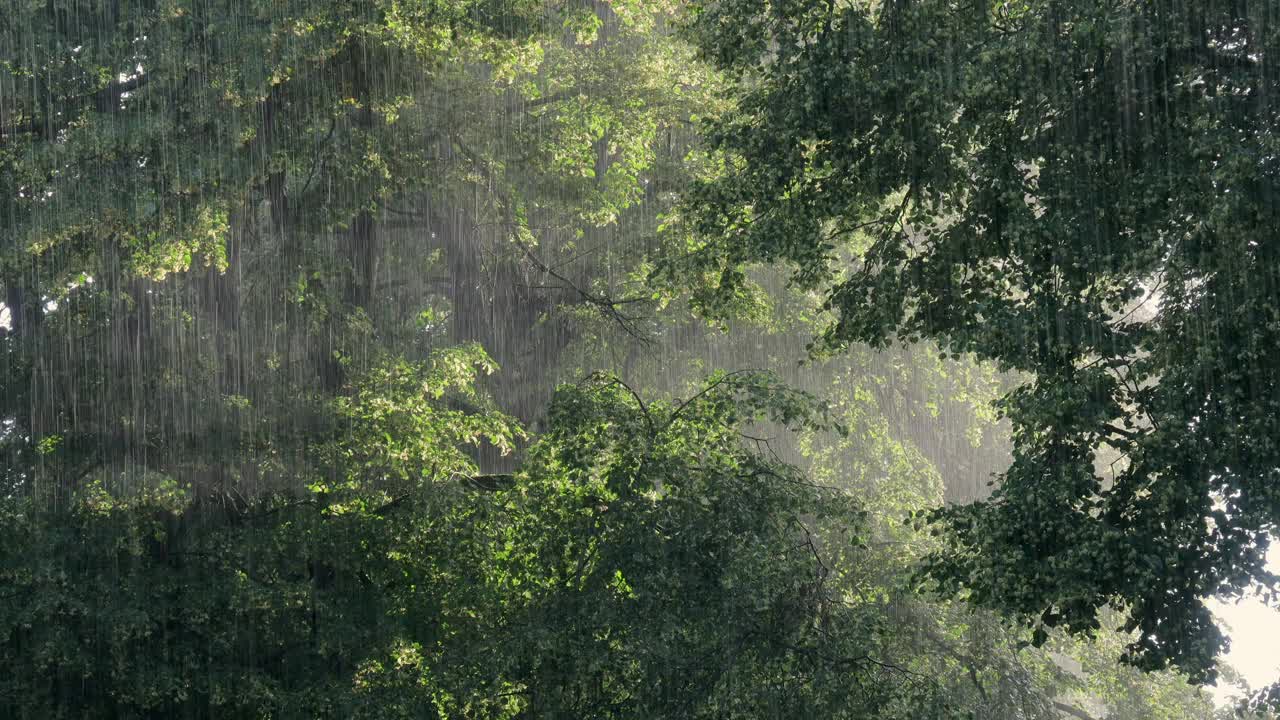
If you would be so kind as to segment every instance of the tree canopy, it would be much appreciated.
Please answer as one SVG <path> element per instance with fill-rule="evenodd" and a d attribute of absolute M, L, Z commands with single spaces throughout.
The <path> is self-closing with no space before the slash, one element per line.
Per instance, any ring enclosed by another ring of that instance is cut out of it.
<path fill-rule="evenodd" d="M 337 429 L 328 481 L 315 483 L 308 494 L 251 499 L 244 508 L 212 508 L 174 483 L 160 483 L 127 498 L 96 485 L 83 488 L 62 516 L 33 515 L 30 503 L 5 509 L 4 694 L 9 714 L 27 717 L 518 717 L 771 717 L 779 707 L 833 707 L 824 716 L 851 716 L 857 686 L 819 679 L 881 672 L 875 655 L 848 656 L 870 626 L 825 620 L 840 609 L 833 579 L 809 531 L 834 520 L 842 533 L 858 533 L 860 512 L 849 494 L 808 484 L 792 469 L 738 443 L 740 424 L 762 412 L 801 425 L 823 422 L 820 406 L 760 375 L 722 376 L 682 404 L 646 403 L 618 381 L 599 376 L 561 390 L 550 410 L 550 427 L 532 448 L 513 486 L 496 490 L 458 481 L 476 470 L 456 446 L 474 432 L 506 437 L 510 420 L 496 414 L 465 414 L 447 409 L 447 394 L 466 391 L 486 359 L 474 349 L 446 351 L 420 367 L 397 364 L 372 370 L 353 395 L 333 407 Z M 879 696 L 890 686 L 865 685 Z"/>
<path fill-rule="evenodd" d="M 951 544 L 936 555 L 928 573 L 942 587 L 1049 627 L 1092 630 L 1100 607 L 1120 601 L 1137 636 L 1126 657 L 1148 669 L 1177 663 L 1199 678 L 1209 677 L 1224 642 L 1201 599 L 1276 583 L 1262 562 L 1280 511 L 1280 368 L 1272 358 L 1280 342 L 1280 275 L 1276 223 L 1277 11 L 1272 3 L 1040 1 L 967 5 L 943 1 L 864 3 L 697 2 L 689 24 L 703 54 L 731 77 L 735 109 L 710 123 L 707 138 L 719 169 L 695 186 L 674 223 L 693 244 L 668 264 L 668 274 L 707 279 L 695 296 L 709 310 L 726 306 L 745 284 L 743 268 L 759 261 L 785 264 L 798 285 L 822 290 L 834 318 L 817 344 L 825 349 L 931 338 L 949 356 L 972 354 L 1028 378 L 999 404 L 1013 428 L 1013 459 L 991 500 L 939 513 Z"/>
<path fill-rule="evenodd" d="M 1200 687 L 1220 640 L 1198 599 L 1257 581 L 1275 507 L 1272 417 L 1275 267 L 1267 249 L 1271 15 L 1230 4 L 1123 6 L 1077 0 L 972 8 L 932 1 L 866 3 L 628 0 L 16 0 L 0 20 L 0 715 L 22 718 L 969 718 L 1202 720 L 1218 712 Z M 1147 673 L 1113 662 L 1124 647 Z M 1008 465 L 993 496 L 984 481 Z"/>

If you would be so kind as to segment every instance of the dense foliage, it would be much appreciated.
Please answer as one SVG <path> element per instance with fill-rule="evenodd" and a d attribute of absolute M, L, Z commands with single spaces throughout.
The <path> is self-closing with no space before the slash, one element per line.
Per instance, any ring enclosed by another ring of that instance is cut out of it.
<path fill-rule="evenodd" d="M 822 420 L 813 402 L 758 376 L 722 377 L 683 405 L 645 404 L 618 382 L 601 377 L 562 389 L 551 409 L 551 426 L 534 447 L 514 485 L 493 491 L 463 480 L 476 472 L 455 447 L 470 434 L 509 435 L 509 421 L 499 415 L 462 415 L 431 399 L 467 390 L 476 351 L 449 351 L 422 368 L 397 365 L 373 371 L 350 401 L 334 405 L 337 431 L 330 476 L 302 496 L 259 498 L 238 507 L 209 507 L 169 482 L 127 498 L 88 486 L 62 514 L 47 516 L 28 504 L 7 507 L 4 527 L 4 705 L 10 717 L 510 717 L 777 716 L 770 708 L 826 705 L 852 711 L 847 699 L 857 688 L 822 677 L 879 671 L 874 655 L 847 658 L 864 623 L 837 621 L 835 587 L 808 530 L 834 520 L 844 533 L 858 532 L 860 512 L 846 493 L 809 485 L 792 470 L 740 444 L 739 425 L 760 412 L 803 425 Z"/>
<path fill-rule="evenodd" d="M 1061 48 L 985 32 L 984 17 L 929 4 L 785 5 L 574 0 L 15 0 L 0 18 L 0 716 L 26 718 L 426 717 L 431 718 L 1209 718 L 1213 704 L 1178 671 L 1145 674 L 1113 662 L 1123 646 L 1155 637 L 1102 628 L 1092 640 L 1023 628 L 962 601 L 919 593 L 913 569 L 929 557 L 947 557 L 934 578 L 964 578 L 973 598 L 1013 611 L 1040 610 L 1043 586 L 1008 580 L 1052 549 L 1105 563 L 1115 543 L 1090 549 L 1075 531 L 1089 523 L 1053 504 L 1054 536 L 1028 534 L 1014 488 L 1056 442 L 1031 421 L 1049 405 L 1020 389 L 1001 423 L 990 402 L 1024 379 L 1079 401 L 1073 374 L 1047 375 L 1023 346 L 1050 296 L 1084 281 L 1101 283 L 1059 324 L 1082 338 L 1081 320 L 1159 269 L 1162 293 L 1217 288 L 1207 267 L 1138 255 L 1104 281 L 1068 275 L 1051 290 L 1011 277 L 998 318 L 961 295 L 928 298 L 936 319 L 905 312 L 876 335 L 857 313 L 896 313 L 879 295 L 857 305 L 839 293 L 876 273 L 908 311 L 943 277 L 936 262 L 891 249 L 932 217 L 939 242 L 975 222 L 953 193 L 1027 148 L 1028 139 L 984 150 L 1003 93 L 1027 90 L 1011 75 L 989 85 L 970 64 L 929 64 L 940 47 L 989 46 L 988 70 L 1034 49 L 1044 62 Z M 1157 425 L 1175 348 L 1225 360 L 1137 311 L 1114 322 L 1133 341 L 1078 372 L 1121 372 L 1137 424 L 1112 424 L 1112 451 L 1128 453 L 1114 487 L 1133 487 L 1177 446 Z M 936 538 L 909 521 L 943 505 L 988 497 L 987 477 L 1011 461 L 1015 463 L 994 502 L 948 516 L 959 533 Z M 1134 573 L 1131 585 L 1095 587 L 1061 622 L 1087 628 L 1103 595 L 1147 588 L 1164 575 Z M 1036 581 L 1076 589 L 1115 578 L 1066 566 Z M 955 261 L 1032 263 L 995 257 L 977 232 Z M 859 138 L 839 148 L 809 131 L 829 120 Z M 1240 493 L 1211 532 L 1250 525 Z M 1179 546 L 1181 535 L 1141 523 L 1126 536 Z M 1017 252 L 1051 246 L 1022 217 Z M 899 160 L 942 173 L 914 190 Z M 799 283 L 749 263 L 794 260 Z M 932 337 L 918 346 L 882 347 L 893 332 Z M 1055 165 L 1039 155 L 1022 169 L 1052 179 Z M 1144 510 L 1180 507 L 1135 489 Z M 1035 4 L 1012 12 L 1029 25 L 1042 13 Z M 1202 410 L 1205 433 L 1227 422 Z"/>
<path fill-rule="evenodd" d="M 542 412 L 553 384 L 537 375 L 575 335 L 560 307 L 584 308 L 632 331 L 639 304 L 616 285 L 640 243 L 616 241 L 620 226 L 651 225 L 656 207 L 638 214 L 627 210 L 656 203 L 663 159 L 681 153 L 672 129 L 698 96 L 698 67 L 660 30 L 661 3 L 592 6 L 533 3 L 39 3 L 22 3 L 0 18 L 0 210 L 7 330 L 1 403 L 21 432 L 6 435 L 9 473 L 9 482 L 61 492 L 102 471 L 124 482 L 139 468 L 181 471 L 205 493 L 244 483 L 271 488 L 292 485 L 281 459 L 299 460 L 317 410 L 381 350 L 420 358 L 439 345 L 479 341 L 507 371 L 487 380 L 508 410 L 528 423 Z"/>
<path fill-rule="evenodd" d="M 705 309 L 732 306 L 747 281 L 742 268 L 754 262 L 784 262 L 802 287 L 821 289 L 835 318 L 819 341 L 823 349 L 931 338 L 949 355 L 971 354 L 1029 378 L 1001 400 L 1001 412 L 1012 422 L 1013 458 L 992 500 L 940 513 L 950 544 L 934 558 L 929 575 L 945 589 L 1028 618 L 1042 628 L 1097 629 L 1099 607 L 1121 601 L 1137 636 L 1126 656 L 1146 669 L 1177 663 L 1199 678 L 1210 677 L 1223 640 L 1202 599 L 1276 584 L 1262 565 L 1270 534 L 1280 516 L 1280 365 L 1280 245 L 1276 241 L 1277 8 L 1273 3 L 1044 1 L 966 4 L 937 0 L 854 3 L 710 1 L 697 3 L 690 27 L 704 54 L 732 77 L 736 110 L 711 123 L 708 138 L 720 170 L 694 188 L 676 223 L 691 243 L 667 270 L 710 280 L 696 295 Z"/>
<path fill-rule="evenodd" d="M 29 501 L 5 506 L 0 634 L 4 641 L 2 703 L 10 717 L 553 717 L 880 718 L 1053 717 L 1057 706 L 1078 710 L 1050 693 L 1090 690 L 1043 658 L 1019 658 L 1006 631 L 991 620 L 898 597 L 873 526 L 852 492 L 812 483 L 762 446 L 742 443 L 751 425 L 762 420 L 813 432 L 838 427 L 838 412 L 762 373 L 719 374 L 685 401 L 647 403 L 618 379 L 599 374 L 558 391 L 546 431 L 529 450 L 524 469 L 500 487 L 489 486 L 457 446 L 481 434 L 503 443 L 516 431 L 501 413 L 463 414 L 447 408 L 450 395 L 465 394 L 488 361 L 476 348 L 441 351 L 427 365 L 381 364 L 359 381 L 353 396 L 333 404 L 334 441 L 318 451 L 330 465 L 305 495 L 262 497 L 214 507 L 166 479 L 128 497 L 89 485 L 63 511 L 51 515 Z M 1165 683 L 1191 718 L 1208 709 L 1177 676 Z M 1152 707 L 1179 707 L 1125 690 L 1144 718 Z M 1091 683 L 1109 676 L 1105 651 Z"/>

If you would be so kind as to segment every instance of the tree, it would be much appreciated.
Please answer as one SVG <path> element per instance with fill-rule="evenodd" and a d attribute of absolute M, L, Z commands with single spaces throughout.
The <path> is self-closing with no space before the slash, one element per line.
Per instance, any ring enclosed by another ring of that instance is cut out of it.
<path fill-rule="evenodd" d="M 689 29 L 705 55 L 733 78 L 735 109 L 708 124 L 708 138 L 720 170 L 694 187 L 671 227 L 676 241 L 695 243 L 665 268 L 665 277 L 694 278 L 696 301 L 713 312 L 741 293 L 748 263 L 784 262 L 798 285 L 823 289 L 836 318 L 821 340 L 826 348 L 932 338 L 951 356 L 969 353 L 1030 377 L 1000 402 L 1013 427 L 1014 457 L 991 500 L 937 514 L 951 541 L 929 567 L 938 586 L 1045 626 L 1092 632 L 1100 606 L 1119 601 L 1138 635 L 1125 657 L 1147 669 L 1178 663 L 1198 679 L 1212 678 L 1214 657 L 1226 644 L 1200 599 L 1275 583 L 1262 567 L 1269 531 L 1280 516 L 1280 369 L 1268 358 L 1280 344 L 1280 243 L 1275 242 L 1277 80 L 1272 63 L 1280 38 L 1271 4 L 1161 2 L 1118 5 L 1087 0 L 962 5 L 944 1 L 762 4 L 729 0 L 696 4 Z M 1094 468 L 1103 450 L 1120 456 L 1105 473 Z"/>
<path fill-rule="evenodd" d="M 439 352 L 430 363 L 413 364 L 387 359 L 355 380 L 356 392 L 323 408 L 329 440 L 317 453 L 324 459 L 303 468 L 308 490 L 213 497 L 177 479 L 158 476 L 123 487 L 96 480 L 82 486 L 58 508 L 38 496 L 7 496 L 0 505 L 0 575 L 7 590 L 0 599 L 0 641 L 5 679 L 0 686 L 2 714 L 20 718 L 93 717 L 440 717 L 454 692 L 500 718 L 509 703 L 484 684 L 495 676 L 477 674 L 477 628 L 464 620 L 482 599 L 484 539 L 472 518 L 495 508 L 455 479 L 477 473 L 463 449 L 478 434 L 508 444 L 514 431 L 511 420 L 495 412 L 464 413 L 449 408 L 450 397 L 474 398 L 475 378 L 491 366 L 481 350 L 464 347 Z M 447 664 L 436 665 L 438 650 L 458 646 Z"/>
<path fill-rule="evenodd" d="M 53 2 L 18 2 L 0 21 L 0 286 L 0 451 L 0 713 L 23 717 L 712 717 L 951 718 L 1011 715 L 1052 719 L 1064 676 L 1045 654 L 1019 651 L 1024 634 L 988 613 L 914 597 L 906 564 L 936 543 L 900 519 L 936 503 L 964 443 L 932 444 L 917 419 L 942 415 L 942 428 L 988 428 L 981 400 L 999 381 L 991 369 L 972 362 L 958 372 L 920 351 L 874 356 L 862 349 L 822 368 L 783 369 L 795 392 L 767 372 L 705 372 L 707 363 L 788 364 L 823 316 L 810 293 L 785 291 L 775 274 L 733 300 L 755 325 L 720 337 L 645 282 L 653 236 L 677 189 L 710 167 L 689 121 L 728 109 L 716 75 L 667 27 L 675 10 L 668 2 Z M 623 378 L 591 371 L 614 362 Z M 572 380 L 551 398 L 553 378 Z"/>
<path fill-rule="evenodd" d="M 743 433 L 749 445 L 792 464 L 817 485 L 841 488 L 855 496 L 867 512 L 860 546 L 848 547 L 838 541 L 824 544 L 824 562 L 843 579 L 845 597 L 874 608 L 879 636 L 891 641 L 878 658 L 928 680 L 934 703 L 977 717 L 1132 717 L 1205 718 L 1213 714 L 1213 701 L 1177 672 L 1144 673 L 1114 663 L 1118 650 L 1134 638 L 1133 634 L 1101 629 L 1092 640 L 1070 639 L 1055 632 L 1042 650 L 1027 648 L 1031 634 L 967 604 L 920 597 L 910 576 L 913 564 L 940 544 L 906 519 L 940 506 L 944 497 L 967 501 L 980 497 L 983 482 L 969 483 L 996 470 L 1001 452 L 1007 462 L 1007 444 L 987 405 L 1003 384 L 988 364 L 940 361 L 934 348 L 924 344 L 878 352 L 864 346 L 801 364 L 805 343 L 825 321 L 815 294 L 784 287 L 778 272 L 751 273 L 758 284 L 750 317 L 731 317 L 728 332 L 717 332 L 676 301 L 660 314 L 659 354 L 642 347 L 613 360 L 631 386 L 677 397 L 700 389 L 699 374 L 707 364 L 728 368 L 773 367 L 788 384 L 827 399 L 834 418 L 849 431 L 844 434 L 807 430 L 795 433 L 769 423 L 753 423 Z M 607 362 L 610 343 L 588 334 L 581 363 Z M 905 714 L 928 712 L 916 706 Z"/>
<path fill-rule="evenodd" d="M 422 362 L 437 347 L 480 341 L 505 369 L 481 380 L 503 406 L 528 424 L 544 411 L 555 383 L 532 358 L 549 366 L 574 333 L 561 308 L 584 309 L 637 332 L 644 305 L 608 282 L 633 264 L 642 247 L 631 233 L 618 241 L 617 224 L 650 225 L 662 202 L 643 176 L 681 150 L 669 134 L 698 100 L 700 65 L 684 62 L 690 51 L 660 27 L 667 9 L 660 3 L 192 3 L 39 3 L 20 3 L 0 21 L 0 180 L 5 332 L 0 397 L 5 483 L 20 492 L 67 493 L 95 478 L 125 484 L 153 469 L 211 493 L 273 491 L 292 486 L 291 468 L 313 461 L 305 450 L 322 429 L 323 406 L 382 353 Z M 508 471 L 511 461 L 486 446 L 472 451 Z"/>
<path fill-rule="evenodd" d="M 127 495 L 94 483 L 56 513 L 29 497 L 5 499 L 0 508 L 0 574 L 7 591 L 0 599 L 0 707 L 10 717 L 445 717 L 774 718 L 794 710 L 818 718 L 961 718 L 992 715 L 1055 718 L 1054 693 L 1075 685 L 1045 657 L 1017 653 L 1014 634 L 993 617 L 900 595 L 906 573 L 893 570 L 857 491 L 821 485 L 743 437 L 762 420 L 813 433 L 836 428 L 836 412 L 766 373 L 716 374 L 685 399 L 646 401 L 618 379 L 601 373 L 557 391 L 545 432 L 530 448 L 526 464 L 504 484 L 485 485 L 462 448 L 479 434 L 507 446 L 518 431 L 500 412 L 457 412 L 454 399 L 482 403 L 473 385 L 492 365 L 476 347 L 446 349 L 422 365 L 387 358 L 353 380 L 356 390 L 327 406 L 332 438 L 307 492 L 242 498 L 240 506 L 213 505 L 172 481 L 156 481 Z M 1132 702 L 1158 707 L 1143 693 L 1157 681 L 1130 678 Z M 1188 690 L 1165 706 L 1197 706 Z"/>
<path fill-rule="evenodd" d="M 475 348 L 441 351 L 429 365 L 383 362 L 359 380 L 353 397 L 330 404 L 334 439 L 307 494 L 249 498 L 239 507 L 212 507 L 175 483 L 155 484 L 128 497 L 98 485 L 87 487 L 59 514 L 26 497 L 5 499 L 0 636 L 5 646 L 0 699 L 13 717 L 451 717 L 644 717 L 674 713 L 692 717 L 774 717 L 780 707 L 809 707 L 817 717 L 859 717 L 901 689 L 884 674 L 902 675 L 916 693 L 921 680 L 877 658 L 873 607 L 840 603 L 843 579 L 827 566 L 817 535 L 825 524 L 856 534 L 861 514 L 849 493 L 812 486 L 792 469 L 741 444 L 741 425 L 759 415 L 797 426 L 825 424 L 822 406 L 760 374 L 721 375 L 683 403 L 646 403 L 620 382 L 603 376 L 561 390 L 551 410 L 549 431 L 530 449 L 529 462 L 506 488 L 471 487 L 454 479 L 477 471 L 460 447 L 480 434 L 509 443 L 510 421 L 497 413 L 469 414 L 449 409 L 449 396 L 468 393 L 487 360 Z"/>

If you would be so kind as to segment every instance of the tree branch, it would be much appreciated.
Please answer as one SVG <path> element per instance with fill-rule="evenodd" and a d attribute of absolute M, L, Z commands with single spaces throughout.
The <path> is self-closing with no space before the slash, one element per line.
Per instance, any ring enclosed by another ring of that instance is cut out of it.
<path fill-rule="evenodd" d="M 114 81 L 94 92 L 83 96 L 69 98 L 61 105 L 62 116 L 58 123 L 54 124 L 51 118 L 33 116 L 25 123 L 7 131 L 0 127 L 0 145 L 12 137 L 34 133 L 46 138 L 53 136 L 70 125 L 78 110 L 87 104 L 92 105 L 99 113 L 106 113 L 116 107 L 124 94 L 137 90 L 149 84 L 151 76 L 145 73 L 141 73 L 122 81 Z"/>
<path fill-rule="evenodd" d="M 1062 712 L 1081 720 L 1098 720 L 1084 711 L 1074 706 L 1055 700 L 1054 699 L 1053 705 L 1056 709 Z"/>
<path fill-rule="evenodd" d="M 638 297 L 615 299 L 593 293 L 580 287 L 573 281 L 543 261 L 516 232 L 512 232 L 511 238 L 537 270 L 562 282 L 567 289 L 575 293 L 584 301 L 598 308 L 601 312 L 615 320 L 627 334 L 645 344 L 651 344 L 653 340 L 641 334 L 634 324 L 640 318 L 626 315 L 618 309 L 623 305 L 643 302 L 646 298 Z M 496 187 L 496 182 L 486 162 L 457 136 L 453 135 L 452 140 L 462 154 Z M 511 201 L 507 199 L 503 202 L 505 213 L 505 222 L 513 231 L 520 226 L 510 214 Z"/>

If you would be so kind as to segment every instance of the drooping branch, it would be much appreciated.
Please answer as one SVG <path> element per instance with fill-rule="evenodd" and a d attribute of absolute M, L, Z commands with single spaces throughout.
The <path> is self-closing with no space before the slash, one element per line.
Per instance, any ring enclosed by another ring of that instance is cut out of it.
<path fill-rule="evenodd" d="M 581 300 L 597 308 L 604 314 L 614 320 L 627 334 L 645 344 L 652 343 L 651 339 L 641 334 L 634 324 L 642 316 L 633 316 L 622 312 L 620 308 L 625 305 L 643 302 L 644 298 L 637 297 L 617 299 L 593 293 L 580 287 L 574 282 L 541 260 L 527 243 L 516 234 L 512 234 L 514 241 L 528 260 L 541 272 L 563 283 L 566 289 L 578 295 Z"/>
<path fill-rule="evenodd" d="M 645 302 L 645 297 L 635 297 L 616 299 L 589 291 L 541 259 L 534 250 L 518 233 L 520 226 L 512 216 L 511 209 L 514 205 L 510 198 L 504 197 L 488 164 L 456 134 L 451 136 L 454 144 L 473 166 L 478 171 L 489 181 L 490 185 L 499 195 L 504 214 L 504 224 L 511 229 L 511 238 L 525 257 L 538 271 L 563 283 L 563 288 L 578 296 L 582 301 L 595 307 L 606 316 L 614 320 L 627 334 L 645 344 L 649 344 L 653 341 L 641 333 L 635 324 L 643 316 L 635 316 L 622 312 L 621 308 L 627 305 Z"/>

